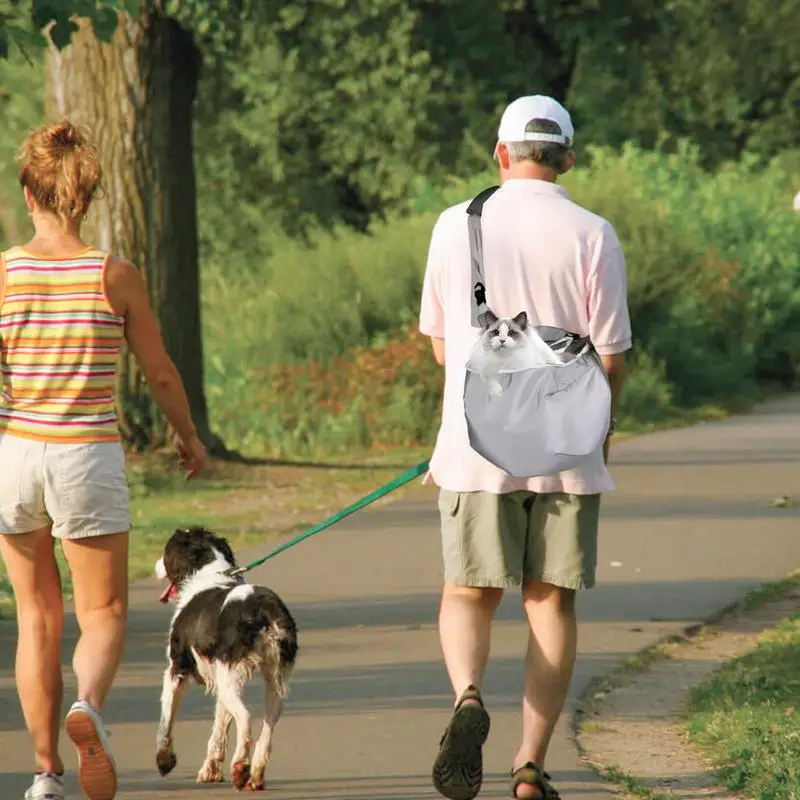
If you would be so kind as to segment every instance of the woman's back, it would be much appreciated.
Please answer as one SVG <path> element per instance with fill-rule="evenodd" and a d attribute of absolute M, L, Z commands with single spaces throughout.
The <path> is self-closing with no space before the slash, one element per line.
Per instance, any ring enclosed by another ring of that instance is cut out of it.
<path fill-rule="evenodd" d="M 0 340 L 2 344 L 2 398 L 0 402 L 0 431 L 24 438 L 50 442 L 77 443 L 117 441 L 119 437 L 113 396 L 117 360 L 125 330 L 125 319 L 114 312 L 105 294 L 104 275 L 107 255 L 91 247 L 64 258 L 34 254 L 18 246 L 3 254 L 4 291 L 0 292 Z"/>

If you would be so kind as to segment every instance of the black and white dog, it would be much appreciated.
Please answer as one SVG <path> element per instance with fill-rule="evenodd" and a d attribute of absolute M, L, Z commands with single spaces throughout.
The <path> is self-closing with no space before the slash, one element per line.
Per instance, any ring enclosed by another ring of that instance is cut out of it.
<path fill-rule="evenodd" d="M 247 584 L 229 573 L 236 568 L 235 556 L 226 540 L 203 528 L 178 529 L 166 543 L 163 556 L 156 564 L 156 576 L 169 581 L 169 586 L 160 598 L 164 603 L 174 599 L 178 604 L 170 626 L 167 652 L 168 664 L 164 677 L 156 761 L 162 777 L 172 771 L 177 763 L 171 735 L 180 699 L 192 678 L 216 696 L 216 711 L 206 759 L 196 778 L 199 783 L 222 783 L 227 735 L 231 720 L 235 720 L 237 731 L 236 745 L 232 760 L 231 779 L 237 790 L 262 790 L 271 752 L 273 732 L 281 714 L 298 648 L 296 624 L 289 611 L 277 594 L 266 588 Z M 245 683 L 256 673 L 265 680 L 266 694 L 263 728 L 251 755 L 251 716 L 243 701 Z"/>

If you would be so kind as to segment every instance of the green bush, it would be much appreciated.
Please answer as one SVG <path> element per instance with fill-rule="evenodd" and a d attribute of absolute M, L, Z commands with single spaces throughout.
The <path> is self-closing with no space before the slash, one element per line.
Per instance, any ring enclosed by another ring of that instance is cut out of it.
<path fill-rule="evenodd" d="M 0 250 L 21 242 L 32 233 L 21 190 L 18 183 L 18 164 L 16 160 L 18 149 L 29 129 L 40 122 L 44 108 L 41 73 L 43 59 L 38 59 L 34 65 L 29 64 L 21 54 L 14 52 L 8 60 L 0 59 L 0 128 L 4 131 L 0 141 Z"/>
<path fill-rule="evenodd" d="M 226 274 L 218 263 L 206 265 L 204 307 L 207 337 L 209 402 L 227 443 L 258 454 L 319 455 L 377 447 L 433 443 L 440 404 L 441 378 L 426 344 L 407 331 L 415 324 L 430 232 L 438 211 L 497 181 L 491 172 L 439 188 L 418 179 L 413 215 L 374 224 L 365 235 L 341 229 L 312 235 L 310 244 L 276 243 L 270 256 L 242 273 Z M 669 156 L 628 146 L 618 153 L 594 148 L 589 166 L 575 169 L 563 181 L 573 198 L 612 221 L 621 239 L 628 264 L 630 306 L 635 342 L 630 375 L 621 410 L 623 428 L 649 427 L 693 407 L 734 402 L 768 382 L 791 382 L 800 368 L 800 216 L 791 211 L 793 154 L 787 154 L 761 169 L 748 159 L 710 174 L 701 169 L 696 151 L 686 146 Z M 413 353 L 396 360 L 406 346 Z M 395 366 L 380 372 L 382 360 Z"/>

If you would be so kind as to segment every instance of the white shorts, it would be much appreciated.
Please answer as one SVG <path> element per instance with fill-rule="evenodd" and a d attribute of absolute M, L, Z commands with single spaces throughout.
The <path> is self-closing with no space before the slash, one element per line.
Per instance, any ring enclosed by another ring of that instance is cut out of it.
<path fill-rule="evenodd" d="M 0 534 L 22 534 L 52 525 L 52 536 L 63 539 L 77 539 L 130 531 L 131 523 L 124 453 L 120 443 L 59 444 L 38 442 L 0 433 Z"/>

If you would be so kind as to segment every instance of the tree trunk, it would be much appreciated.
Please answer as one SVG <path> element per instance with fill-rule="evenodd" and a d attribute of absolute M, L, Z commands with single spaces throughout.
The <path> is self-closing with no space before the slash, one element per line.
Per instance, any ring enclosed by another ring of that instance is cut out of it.
<path fill-rule="evenodd" d="M 103 169 L 102 188 L 86 221 L 85 238 L 96 246 L 132 261 L 142 271 L 167 350 L 182 374 L 196 426 L 205 442 L 214 449 L 221 444 L 210 433 L 203 380 L 203 352 L 201 332 L 195 183 L 193 159 L 192 116 L 201 58 L 190 33 L 173 20 L 149 11 L 136 21 L 124 15 L 111 43 L 99 43 L 85 19 L 65 51 L 50 48 L 47 65 L 47 110 L 50 117 L 70 116 L 71 121 L 89 126 L 100 152 Z M 121 429 L 127 443 L 139 449 L 163 446 L 168 438 L 168 427 L 152 399 L 138 366 L 126 346 L 122 355 L 118 382 L 117 403 Z"/>

